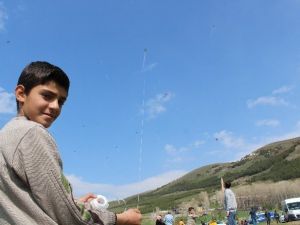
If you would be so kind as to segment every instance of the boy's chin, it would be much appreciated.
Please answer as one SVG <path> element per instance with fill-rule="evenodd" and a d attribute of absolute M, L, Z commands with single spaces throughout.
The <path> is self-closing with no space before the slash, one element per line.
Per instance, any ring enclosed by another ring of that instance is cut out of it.
<path fill-rule="evenodd" d="M 43 127 L 48 128 L 51 126 L 54 121 L 55 120 L 50 121 L 46 120 L 41 120 L 39 121 L 35 121 L 37 122 L 43 126 Z"/>
<path fill-rule="evenodd" d="M 42 124 L 45 128 L 49 128 L 51 125 L 52 124 Z"/>

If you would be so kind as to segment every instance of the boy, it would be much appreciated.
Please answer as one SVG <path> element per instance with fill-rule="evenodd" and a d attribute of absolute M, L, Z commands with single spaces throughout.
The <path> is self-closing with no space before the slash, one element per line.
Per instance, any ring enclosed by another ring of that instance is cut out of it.
<path fill-rule="evenodd" d="M 236 216 L 237 204 L 235 195 L 230 188 L 231 186 L 231 182 L 227 181 L 228 182 L 225 182 L 224 200 L 224 207 L 226 211 L 226 215 L 228 219 L 228 225 L 236 225 Z"/>
<path fill-rule="evenodd" d="M 0 132 L 0 225 L 81 225 L 85 224 L 118 225 L 140 225 L 141 221 L 141 215 L 138 209 L 130 209 L 121 214 L 117 214 L 104 210 L 92 210 L 89 201 L 95 198 L 95 195 L 89 194 L 75 201 L 72 194 L 72 190 L 70 185 L 62 171 L 62 162 L 54 140 L 47 130 L 60 114 L 62 107 L 68 96 L 69 80 L 66 74 L 58 67 L 45 62 L 34 62 L 25 67 L 19 78 L 15 92 L 17 103 L 18 116 L 9 121 Z"/>
<path fill-rule="evenodd" d="M 167 225 L 173 225 L 174 221 L 174 218 L 170 211 L 168 211 L 166 215 L 164 217 L 164 223 Z"/>
<path fill-rule="evenodd" d="M 185 225 L 184 221 L 182 220 L 184 219 L 180 219 L 178 223 L 178 225 Z"/>
<path fill-rule="evenodd" d="M 163 216 L 159 215 L 156 217 L 156 221 L 155 225 L 165 225 L 165 224 L 162 219 L 162 217 Z"/>
<path fill-rule="evenodd" d="M 196 217 L 198 216 L 196 216 L 194 207 L 189 207 L 188 210 L 188 212 L 187 225 L 196 225 Z"/>

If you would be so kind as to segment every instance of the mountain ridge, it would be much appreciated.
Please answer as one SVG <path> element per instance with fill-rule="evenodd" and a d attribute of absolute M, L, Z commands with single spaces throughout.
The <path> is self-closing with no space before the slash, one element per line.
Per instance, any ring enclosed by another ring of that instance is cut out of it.
<path fill-rule="evenodd" d="M 153 190 L 139 194 L 139 208 L 144 212 L 152 211 L 157 207 L 164 209 L 175 208 L 182 202 L 187 201 L 203 191 L 211 194 L 220 188 L 220 178 L 232 181 L 233 186 L 245 185 L 257 182 L 275 182 L 300 178 L 300 137 L 274 142 L 266 145 L 258 149 L 243 157 L 239 160 L 234 162 L 220 163 L 216 163 L 200 167 L 167 184 Z M 137 195 L 133 195 L 125 199 L 128 207 L 136 207 L 137 201 Z M 111 210 L 117 210 L 121 207 L 115 202 L 111 202 Z"/>

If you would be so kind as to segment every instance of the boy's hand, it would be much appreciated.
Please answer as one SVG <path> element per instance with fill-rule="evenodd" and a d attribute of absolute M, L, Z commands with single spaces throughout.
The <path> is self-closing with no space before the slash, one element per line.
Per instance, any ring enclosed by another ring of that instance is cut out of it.
<path fill-rule="evenodd" d="M 88 202 L 98 197 L 96 195 L 92 193 L 89 193 L 79 198 L 78 201 L 82 202 L 83 203 Z"/>
<path fill-rule="evenodd" d="M 141 224 L 142 216 L 139 210 L 137 209 L 128 209 L 128 210 L 120 214 L 117 214 L 117 225 L 139 225 Z"/>

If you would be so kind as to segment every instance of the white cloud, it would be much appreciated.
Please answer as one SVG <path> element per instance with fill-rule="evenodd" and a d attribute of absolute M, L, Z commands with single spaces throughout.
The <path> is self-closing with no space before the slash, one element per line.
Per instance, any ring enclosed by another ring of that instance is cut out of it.
<path fill-rule="evenodd" d="M 185 146 L 179 147 L 175 147 L 175 146 L 171 144 L 167 144 L 164 146 L 164 150 L 168 155 L 168 157 L 166 159 L 166 163 L 171 165 L 174 166 L 174 164 L 178 164 L 185 163 L 189 161 L 193 161 L 196 159 L 193 157 L 193 153 L 191 153 L 192 151 L 196 149 L 200 149 L 201 146 L 205 144 L 205 141 L 201 140 L 197 140 L 193 142 L 192 143 Z"/>
<path fill-rule="evenodd" d="M 179 156 L 176 156 L 172 158 L 167 158 L 167 159 L 166 163 L 171 164 L 179 164 L 185 162 L 187 162 L 187 159 L 183 157 Z"/>
<path fill-rule="evenodd" d="M 27 8 L 25 4 L 25 2 L 19 2 L 19 3 L 14 11 L 15 13 L 19 13 L 27 10 Z"/>
<path fill-rule="evenodd" d="M 83 180 L 84 179 L 75 175 L 68 175 L 67 177 L 73 188 L 75 196 L 81 196 L 87 193 L 91 192 L 97 194 L 101 194 L 105 196 L 110 200 L 114 200 L 121 199 L 140 193 L 147 191 L 153 190 L 181 177 L 182 176 L 187 173 L 187 171 L 179 170 L 170 171 L 156 176 L 151 177 L 139 182 L 129 184 L 119 185 L 106 184 L 96 183 L 90 183 Z"/>
<path fill-rule="evenodd" d="M 251 99 L 248 100 L 247 103 L 248 108 L 252 108 L 257 106 L 260 105 L 279 106 L 286 106 L 290 104 L 282 97 L 275 96 L 273 95 L 283 94 L 291 92 L 291 90 L 295 87 L 291 86 L 286 86 L 286 85 L 272 91 L 272 95 L 268 96 L 263 96 L 259 97 L 256 99 L 255 100 Z"/>
<path fill-rule="evenodd" d="M 272 93 L 273 94 L 281 94 L 290 92 L 294 87 L 292 86 L 283 86 L 279 88 L 274 90 Z"/>
<path fill-rule="evenodd" d="M 256 122 L 256 125 L 259 126 L 265 126 L 276 127 L 280 125 L 280 122 L 277 120 L 271 119 L 267 119 L 265 120 L 260 120 Z"/>
<path fill-rule="evenodd" d="M 2 2 L 0 2 L 0 31 L 6 30 L 5 29 L 5 23 L 8 18 L 8 16 L 6 12 L 6 10 Z"/>
<path fill-rule="evenodd" d="M 193 144 L 193 145 L 195 148 L 199 148 L 201 146 L 205 144 L 205 141 L 201 140 L 196 140 Z"/>
<path fill-rule="evenodd" d="M 296 127 L 296 129 L 281 135 L 277 136 L 269 137 L 264 139 L 262 143 L 264 144 L 262 145 L 268 144 L 274 142 L 290 139 L 298 137 L 300 137 L 300 127 Z M 298 125 L 297 123 L 296 125 Z"/>
<path fill-rule="evenodd" d="M 290 139 L 295 138 L 300 136 L 300 127 L 297 128 L 297 129 L 286 133 L 281 135 L 269 137 L 265 137 L 257 141 L 254 141 L 256 142 L 248 145 L 252 147 L 244 150 L 241 150 L 236 156 L 236 160 L 237 160 L 254 151 L 258 149 L 271 143 Z"/>
<path fill-rule="evenodd" d="M 222 130 L 222 131 L 215 133 L 214 136 L 215 137 L 217 141 L 221 142 L 225 147 L 232 148 L 241 148 L 245 146 L 246 145 L 244 139 L 240 138 L 234 136 L 233 133 L 225 130 Z"/>
<path fill-rule="evenodd" d="M 0 87 L 0 113 L 15 113 L 16 107 L 15 95 L 13 93 L 9 93 L 4 90 L 4 89 Z"/>
<path fill-rule="evenodd" d="M 169 154 L 173 154 L 177 152 L 177 150 L 173 145 L 167 144 L 166 144 L 164 148 L 167 153 Z"/>
<path fill-rule="evenodd" d="M 257 106 L 260 105 L 265 105 L 278 106 L 282 105 L 285 106 L 289 105 L 288 102 L 287 102 L 282 98 L 271 96 L 263 96 L 253 100 L 248 100 L 247 103 L 248 108 L 252 108 Z"/>
<path fill-rule="evenodd" d="M 183 147 L 177 148 L 170 144 L 166 144 L 164 148 L 167 153 L 171 155 L 180 154 L 180 153 L 189 151 L 191 149 L 188 147 Z"/>
<path fill-rule="evenodd" d="M 167 93 L 155 95 L 157 96 L 156 97 L 148 100 L 145 105 L 145 112 L 148 114 L 149 118 L 154 118 L 160 114 L 165 112 L 167 110 L 165 104 L 171 100 L 174 96 L 174 94 L 169 92 L 165 92 Z"/>
<path fill-rule="evenodd" d="M 226 147 L 228 151 L 231 151 L 232 159 L 234 160 L 238 160 L 248 154 L 268 144 L 279 141 L 286 140 L 298 137 L 300 137 L 300 121 L 298 121 L 295 125 L 295 129 L 291 131 L 281 135 L 267 137 L 259 138 L 260 139 L 255 138 L 251 140 L 246 140 L 242 138 L 234 136 L 233 133 L 225 130 L 215 133 L 215 137 L 217 140 L 219 142 Z M 221 152 L 217 151 L 214 153 L 218 154 Z"/>
<path fill-rule="evenodd" d="M 224 151 L 228 152 L 225 154 L 230 154 L 232 159 L 232 161 L 237 160 L 249 153 L 263 146 L 265 144 L 261 142 L 256 143 L 250 142 L 249 142 L 243 138 L 235 136 L 232 132 L 224 130 L 215 133 L 214 136 L 215 138 L 220 144 L 225 146 L 226 150 L 216 151 L 215 150 L 215 154 L 219 154 Z"/>
<path fill-rule="evenodd" d="M 142 72 L 147 72 L 151 71 L 157 67 L 158 63 L 153 63 L 151 64 L 150 64 L 146 66 L 142 69 Z"/>

